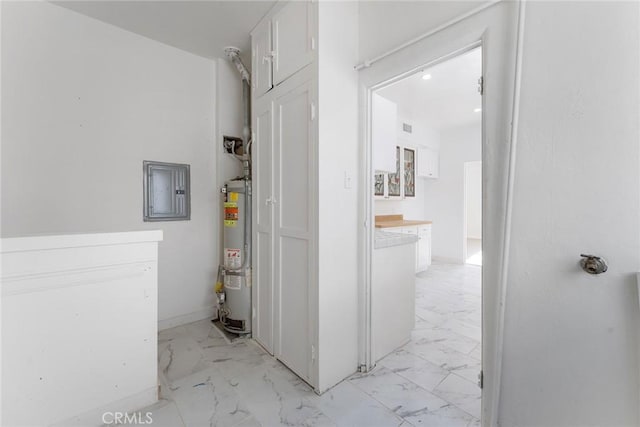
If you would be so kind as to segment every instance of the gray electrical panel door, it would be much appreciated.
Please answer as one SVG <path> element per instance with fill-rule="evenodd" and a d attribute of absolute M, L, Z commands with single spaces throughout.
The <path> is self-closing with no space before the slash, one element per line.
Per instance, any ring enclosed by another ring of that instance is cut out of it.
<path fill-rule="evenodd" d="M 147 161 L 143 161 L 144 175 L 143 181 L 144 199 L 144 208 L 143 217 L 144 221 L 190 220 L 190 165 Z"/>

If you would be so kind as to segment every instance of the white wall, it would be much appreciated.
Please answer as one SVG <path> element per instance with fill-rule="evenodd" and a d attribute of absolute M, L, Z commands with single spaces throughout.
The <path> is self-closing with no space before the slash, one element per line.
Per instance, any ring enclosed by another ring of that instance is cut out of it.
<path fill-rule="evenodd" d="M 318 390 L 324 391 L 355 371 L 358 365 L 358 239 L 358 199 L 357 172 L 359 167 L 358 148 L 358 74 L 353 68 L 357 58 L 357 34 L 358 4 L 354 2 L 319 2 L 318 7 L 319 36 L 318 41 L 318 89 L 319 93 L 318 108 L 319 139 L 318 143 L 319 187 L 319 294 L 318 357 L 319 373 Z M 345 173 L 351 177 L 350 188 L 345 188 Z"/>
<path fill-rule="evenodd" d="M 482 164 L 479 160 L 472 162 L 466 162 L 465 167 L 465 185 L 464 189 L 465 195 L 466 235 L 467 239 L 482 239 Z"/>
<path fill-rule="evenodd" d="M 517 158 L 509 273 L 500 423 L 505 426 L 596 426 L 630 426 L 639 424 L 638 363 L 638 299 L 635 276 L 640 260 L 639 152 L 640 61 L 639 6 L 638 2 L 528 2 L 524 42 L 521 111 Z M 577 263 L 581 253 L 593 253 L 606 257 L 610 271 L 600 276 L 591 276 L 581 271 Z"/>
<path fill-rule="evenodd" d="M 155 229 L 162 228 L 165 237 L 159 248 L 159 318 L 165 326 L 205 317 L 212 312 L 218 253 L 214 218 L 217 204 L 215 134 L 215 63 L 133 34 L 46 2 L 3 2 L 2 25 L 2 237 L 8 237 L 50 233 L 77 233 Z M 142 219 L 142 160 L 152 160 L 191 164 L 191 221 L 144 223 Z"/>
<path fill-rule="evenodd" d="M 464 251 L 465 205 L 464 192 L 465 176 L 464 171 L 466 162 L 481 160 L 482 153 L 481 138 L 481 128 L 477 124 L 458 128 L 443 130 L 440 134 L 441 142 L 439 152 L 439 178 L 434 180 L 429 179 L 425 180 L 425 215 L 428 219 L 433 221 L 432 230 L 432 256 L 446 261 L 464 263 Z"/>
<path fill-rule="evenodd" d="M 359 56 L 360 60 L 372 58 L 430 30 L 454 18 L 487 2 L 482 0 L 472 1 L 436 1 L 368 1 L 360 2 L 359 9 Z"/>

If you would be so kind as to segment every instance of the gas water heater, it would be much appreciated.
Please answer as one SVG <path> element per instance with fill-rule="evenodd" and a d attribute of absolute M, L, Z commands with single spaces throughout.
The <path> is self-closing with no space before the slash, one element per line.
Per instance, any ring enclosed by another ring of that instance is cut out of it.
<path fill-rule="evenodd" d="M 218 291 L 219 309 L 219 318 L 225 330 L 239 334 L 247 334 L 251 332 L 251 194 L 251 181 L 246 177 L 235 180 L 227 181 L 222 189 L 224 200 L 223 251 L 223 274 L 222 289 Z"/>

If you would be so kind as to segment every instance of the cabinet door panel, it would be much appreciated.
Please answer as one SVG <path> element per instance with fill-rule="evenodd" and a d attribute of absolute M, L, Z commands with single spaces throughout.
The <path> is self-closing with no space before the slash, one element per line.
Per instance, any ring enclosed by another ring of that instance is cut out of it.
<path fill-rule="evenodd" d="M 417 162 L 418 160 L 417 172 L 419 177 L 435 179 L 439 177 L 439 151 L 429 148 L 420 148 L 418 151 L 418 155 Z"/>
<path fill-rule="evenodd" d="M 253 58 L 252 62 L 253 68 L 252 83 L 254 91 L 254 96 L 258 97 L 269 91 L 273 87 L 272 80 L 272 64 L 273 60 L 271 56 L 272 49 L 271 32 L 271 21 L 266 21 L 262 26 L 253 33 L 252 38 L 252 54 Z"/>
<path fill-rule="evenodd" d="M 311 358 L 310 297 L 312 254 L 311 210 L 313 190 L 310 177 L 313 168 L 311 155 L 314 145 L 310 114 L 312 84 L 308 82 L 283 95 L 274 101 L 275 136 L 274 191 L 276 201 L 275 234 L 276 280 L 275 321 L 275 356 L 304 379 L 310 380 Z"/>
<path fill-rule="evenodd" d="M 273 224 L 273 120 L 271 103 L 257 103 L 254 108 L 255 112 L 253 127 L 255 137 L 253 155 L 253 212 L 255 217 L 253 239 L 253 272 L 252 303 L 254 316 L 253 323 L 253 337 L 268 351 L 273 354 L 273 291 L 274 265 L 272 256 L 273 234 L 274 229 Z"/>
<path fill-rule="evenodd" d="M 420 239 L 418 243 L 418 257 L 417 266 L 418 271 L 423 271 L 427 269 L 431 263 L 431 225 L 429 224 L 427 225 L 422 225 L 418 227 L 418 234 Z"/>
<path fill-rule="evenodd" d="M 279 313 L 279 348 L 275 356 L 303 379 L 309 380 L 310 369 L 310 361 L 309 324 L 308 319 L 309 311 L 309 240 L 286 236 L 280 236 L 279 241 L 280 250 L 278 251 L 279 257 L 280 284 Z"/>
<path fill-rule="evenodd" d="M 396 172 L 396 164 L 395 151 L 397 143 L 396 125 L 397 117 L 397 104 L 394 103 L 379 95 L 374 93 L 372 97 L 371 135 L 372 145 L 372 161 L 374 171 Z"/>
<path fill-rule="evenodd" d="M 273 68 L 273 79 L 275 86 L 308 64 L 313 60 L 311 17 L 312 5 L 310 1 L 294 1 L 286 4 L 272 19 L 273 37 L 273 46 L 275 53 Z"/>
<path fill-rule="evenodd" d="M 279 127 L 278 132 L 278 157 L 279 165 L 277 169 L 280 195 L 279 200 L 280 212 L 278 220 L 280 228 L 290 233 L 305 234 L 309 232 L 310 185 L 309 173 L 311 164 L 310 153 L 310 122 L 309 118 L 310 94 L 308 86 L 293 91 L 279 99 L 277 103 Z"/>

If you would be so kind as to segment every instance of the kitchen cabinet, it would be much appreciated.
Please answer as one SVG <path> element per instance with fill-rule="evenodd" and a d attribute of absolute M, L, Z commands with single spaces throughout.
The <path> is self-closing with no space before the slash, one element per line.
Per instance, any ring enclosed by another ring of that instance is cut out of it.
<path fill-rule="evenodd" d="M 432 262 L 431 248 L 432 236 L 431 231 L 432 227 L 430 223 L 425 225 L 421 225 L 417 227 L 417 232 L 419 239 L 417 245 L 417 251 L 416 272 L 426 271 Z"/>
<path fill-rule="evenodd" d="M 397 144 L 396 121 L 397 123 L 397 104 L 375 93 L 372 96 L 372 115 L 371 119 L 372 155 L 373 171 L 396 172 L 397 169 L 395 152 Z"/>
<path fill-rule="evenodd" d="M 416 197 L 416 181 L 415 158 L 415 149 L 408 148 L 404 147 L 403 150 L 403 159 L 402 163 L 403 167 L 403 195 L 406 199 L 406 197 Z"/>
<path fill-rule="evenodd" d="M 424 147 L 418 149 L 418 165 L 417 169 L 418 177 L 435 179 L 439 177 L 439 151 L 432 148 Z"/>
<path fill-rule="evenodd" d="M 383 172 L 375 172 L 374 175 L 374 198 L 378 200 L 383 200 L 388 198 L 388 182 L 387 173 Z"/>
<path fill-rule="evenodd" d="M 391 157 L 387 156 L 388 159 L 393 160 L 393 167 L 389 173 L 378 169 L 374 171 L 374 198 L 380 200 L 385 200 L 404 199 L 408 197 L 416 197 L 417 186 L 416 179 L 417 175 L 416 168 L 416 149 L 408 147 L 395 145 L 395 156 Z"/>
<path fill-rule="evenodd" d="M 377 361 L 409 341 L 415 324 L 415 273 L 413 269 L 416 249 L 416 243 L 412 241 L 396 244 L 392 246 L 378 247 L 377 242 L 380 237 L 376 236 L 376 247 L 373 254 L 372 277 L 372 315 L 373 347 L 373 358 Z"/>
<path fill-rule="evenodd" d="M 432 262 L 431 257 L 431 245 L 432 239 L 431 228 L 431 224 L 422 224 L 424 225 L 397 227 L 386 227 L 381 229 L 382 231 L 405 234 L 414 235 L 419 237 L 415 254 L 414 272 L 416 273 L 424 271 L 428 269 Z"/>

